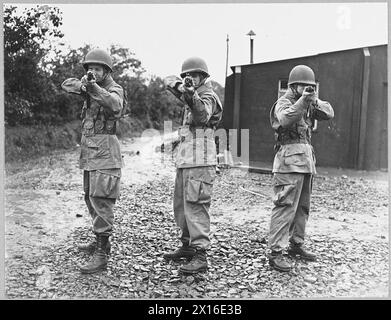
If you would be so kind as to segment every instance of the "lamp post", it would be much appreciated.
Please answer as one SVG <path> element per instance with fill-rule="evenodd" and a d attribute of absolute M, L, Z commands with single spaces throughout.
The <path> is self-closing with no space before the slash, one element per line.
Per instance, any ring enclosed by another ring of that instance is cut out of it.
<path fill-rule="evenodd" d="M 247 34 L 250 38 L 250 63 L 253 64 L 253 40 L 255 39 L 251 38 L 256 35 L 251 29 Z"/>

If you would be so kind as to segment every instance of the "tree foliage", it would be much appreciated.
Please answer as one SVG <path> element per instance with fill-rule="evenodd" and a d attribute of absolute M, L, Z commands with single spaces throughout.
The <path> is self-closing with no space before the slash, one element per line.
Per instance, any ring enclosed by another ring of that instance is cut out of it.
<path fill-rule="evenodd" d="M 45 114 L 49 105 L 54 102 L 54 95 L 52 94 L 53 84 L 48 78 L 48 71 L 41 66 L 56 40 L 64 37 L 59 28 L 62 22 L 58 9 L 45 6 L 39 6 L 29 9 L 25 9 L 22 14 L 17 14 L 17 8 L 13 6 L 6 6 L 4 10 L 4 44 L 5 116 L 7 122 L 11 124 L 31 122 L 33 118 L 45 120 Z"/>
<path fill-rule="evenodd" d="M 58 9 L 46 5 L 29 8 L 20 13 L 15 6 L 8 5 L 4 6 L 4 39 L 5 119 L 7 124 L 12 126 L 22 124 L 56 124 L 70 121 L 79 118 L 82 102 L 80 96 L 67 94 L 61 90 L 61 83 L 69 77 L 81 78 L 85 72 L 81 63 L 86 53 L 93 48 L 87 44 L 77 49 L 66 48 L 60 41 L 63 35 L 60 29 L 62 22 L 61 13 Z M 130 49 L 113 45 L 108 49 L 113 59 L 113 79 L 124 88 L 127 99 L 126 113 L 141 120 L 146 127 L 162 128 L 164 120 L 179 120 L 183 104 L 165 90 L 162 79 L 158 77 L 147 78 L 141 62 Z M 214 87 L 221 98 L 223 89 L 218 83 L 214 83 Z"/>

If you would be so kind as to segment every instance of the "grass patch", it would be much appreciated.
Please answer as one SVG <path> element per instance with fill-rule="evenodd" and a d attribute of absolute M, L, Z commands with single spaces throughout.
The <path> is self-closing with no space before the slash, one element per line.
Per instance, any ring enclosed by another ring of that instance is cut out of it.
<path fill-rule="evenodd" d="M 34 159 L 44 155 L 49 155 L 58 150 L 71 149 L 76 147 L 80 144 L 81 134 L 81 120 L 77 120 L 61 125 L 46 125 L 5 127 L 5 162 L 22 161 Z M 119 139 L 124 138 L 138 136 L 144 129 L 143 124 L 140 120 L 128 118 L 121 118 L 117 128 L 117 135 Z"/>

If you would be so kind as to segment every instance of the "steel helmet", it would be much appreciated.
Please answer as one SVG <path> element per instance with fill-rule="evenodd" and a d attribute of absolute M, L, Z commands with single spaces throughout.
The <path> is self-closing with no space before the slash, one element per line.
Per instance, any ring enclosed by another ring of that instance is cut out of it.
<path fill-rule="evenodd" d="M 198 57 L 190 57 L 183 62 L 182 67 L 181 78 L 185 77 L 186 73 L 191 72 L 200 72 L 204 74 L 205 74 L 207 78 L 209 75 L 207 66 L 205 61 L 202 59 Z"/>
<path fill-rule="evenodd" d="M 296 83 L 301 83 L 311 85 L 316 85 L 314 72 L 311 68 L 305 65 L 296 65 L 291 71 L 289 75 L 288 84 L 289 85 Z"/>
<path fill-rule="evenodd" d="M 113 63 L 111 58 L 109 54 L 105 50 L 99 49 L 93 49 L 87 53 L 82 64 L 85 69 L 89 68 L 88 67 L 88 64 L 98 64 L 103 65 L 110 69 L 111 73 L 113 70 Z"/>

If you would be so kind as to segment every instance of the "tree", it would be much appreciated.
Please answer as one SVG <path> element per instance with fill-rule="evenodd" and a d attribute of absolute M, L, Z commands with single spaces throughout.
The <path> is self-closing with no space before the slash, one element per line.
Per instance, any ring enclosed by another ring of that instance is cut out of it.
<path fill-rule="evenodd" d="M 8 124 L 13 125 L 20 123 L 31 123 L 33 118 L 38 119 L 45 120 L 45 110 L 50 106 L 53 101 L 53 93 L 52 95 L 53 84 L 48 78 L 48 71 L 45 67 L 46 59 L 56 40 L 61 39 L 63 35 L 59 29 L 62 23 L 60 14 L 58 9 L 47 6 L 38 6 L 29 9 L 25 9 L 22 14 L 18 14 L 15 6 L 5 6 L 4 13 L 4 76 L 5 84 L 4 88 L 5 96 L 5 119 Z"/>
<path fill-rule="evenodd" d="M 7 5 L 4 10 L 4 39 L 5 117 L 6 123 L 13 126 L 20 124 L 37 124 L 59 123 L 79 119 L 82 100 L 79 96 L 66 94 L 61 88 L 61 83 L 66 79 L 71 77 L 80 78 L 86 73 L 81 63 L 88 51 L 92 49 L 91 45 L 65 51 L 64 45 L 58 41 L 64 36 L 60 30 L 62 23 L 61 13 L 58 8 L 53 8 L 49 6 L 38 6 L 27 9 L 20 13 L 15 6 Z M 113 58 L 113 79 L 124 88 L 128 103 L 125 112 L 142 121 L 145 127 L 161 128 L 164 120 L 179 118 L 181 111 L 181 103 L 165 91 L 162 78 L 157 77 L 145 78 L 145 70 L 140 61 L 130 49 L 112 45 L 108 50 Z"/>
<path fill-rule="evenodd" d="M 180 109 L 176 100 L 172 95 L 168 95 L 165 90 L 162 79 L 158 77 L 153 77 L 149 80 L 144 76 L 145 70 L 142 65 L 141 61 L 136 58 L 134 53 L 127 48 L 123 48 L 113 44 L 110 48 L 110 53 L 113 58 L 113 67 L 114 71 L 113 76 L 114 80 L 124 88 L 128 102 L 126 113 L 130 113 L 132 116 L 141 120 L 146 127 L 162 128 L 164 120 L 179 118 Z"/>
<path fill-rule="evenodd" d="M 176 98 L 170 93 L 166 91 L 163 81 L 160 77 L 154 77 L 150 80 L 147 92 L 147 101 L 149 118 L 154 128 L 158 129 L 162 128 L 165 120 L 170 120 L 179 123 L 183 108 L 184 104 Z"/>
<path fill-rule="evenodd" d="M 91 48 L 89 45 L 84 45 L 86 46 L 76 49 L 71 49 L 66 53 L 59 54 L 51 63 L 51 80 L 54 84 L 55 88 L 52 94 L 55 95 L 55 102 L 52 106 L 51 111 L 59 116 L 58 121 L 70 121 L 75 119 L 79 119 L 81 110 L 82 98 L 76 95 L 65 93 L 61 88 L 61 83 L 68 78 L 76 78 L 81 79 L 85 72 L 81 62 L 86 54 Z"/>
<path fill-rule="evenodd" d="M 144 95 L 146 88 L 145 79 L 143 76 L 145 70 L 142 66 L 141 61 L 136 58 L 134 53 L 127 48 L 123 48 L 116 45 L 112 45 L 109 50 L 113 60 L 113 79 L 124 88 L 127 103 L 125 113 L 131 113 L 131 114 L 141 118 L 146 116 L 145 111 L 146 110 L 145 106 Z"/>
<path fill-rule="evenodd" d="M 211 80 L 212 87 L 215 92 L 219 97 L 220 100 L 223 105 L 224 103 L 224 87 L 222 87 L 218 82 Z"/>

